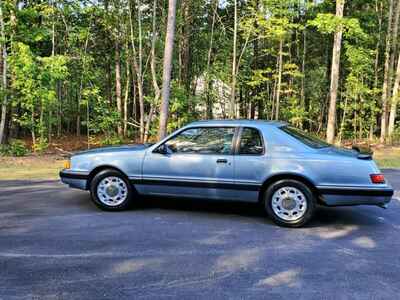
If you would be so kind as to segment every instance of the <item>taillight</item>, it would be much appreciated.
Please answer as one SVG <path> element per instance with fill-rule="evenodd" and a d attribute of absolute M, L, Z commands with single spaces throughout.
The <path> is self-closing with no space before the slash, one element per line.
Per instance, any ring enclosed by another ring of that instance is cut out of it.
<path fill-rule="evenodd" d="M 370 176 L 372 183 L 377 184 L 381 184 L 385 183 L 385 179 L 383 174 L 371 174 Z"/>

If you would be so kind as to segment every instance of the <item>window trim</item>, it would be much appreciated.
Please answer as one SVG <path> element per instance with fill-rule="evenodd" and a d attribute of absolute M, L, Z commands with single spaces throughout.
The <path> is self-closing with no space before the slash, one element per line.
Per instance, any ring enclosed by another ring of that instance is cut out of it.
<path fill-rule="evenodd" d="M 235 149 L 235 155 L 242 156 L 264 156 L 266 152 L 266 148 L 263 134 L 262 133 L 258 128 L 249 126 L 241 126 L 240 128 L 239 126 L 238 135 L 236 140 Z M 260 137 L 263 150 L 262 153 L 258 154 L 242 154 L 238 151 L 240 151 L 240 145 L 242 134 L 242 133 L 244 129 L 252 129 L 257 131 Z"/>
<path fill-rule="evenodd" d="M 171 155 L 187 155 L 185 154 L 194 155 L 210 155 L 231 156 L 235 155 L 235 147 L 238 136 L 239 127 L 237 126 L 195 126 L 191 127 L 185 128 L 177 132 L 172 136 L 156 147 L 152 151 L 152 153 L 157 153 L 156 150 L 157 149 L 172 139 L 173 139 L 184 132 L 188 130 L 195 129 L 204 128 L 209 128 L 213 129 L 218 128 L 225 128 L 234 129 L 234 133 L 232 139 L 232 145 L 230 153 L 223 154 L 213 153 L 187 153 L 181 152 L 168 154 Z"/>

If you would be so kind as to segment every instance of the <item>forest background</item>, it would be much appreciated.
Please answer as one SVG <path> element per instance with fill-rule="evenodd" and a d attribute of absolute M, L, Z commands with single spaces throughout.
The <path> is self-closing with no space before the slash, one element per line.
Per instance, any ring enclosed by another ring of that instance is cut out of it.
<path fill-rule="evenodd" d="M 74 150 L 121 143 L 139 143 L 153 141 L 194 120 L 234 118 L 282 120 L 338 145 L 357 143 L 371 144 L 385 152 L 382 157 L 392 156 L 400 161 L 400 153 L 396 147 L 400 140 L 400 120 L 398 113 L 400 70 L 399 26 L 400 4 L 398 0 L 313 0 L 46 0 L 0 0 L 0 152 L 4 155 L 42 154 L 52 152 L 64 153 Z"/>

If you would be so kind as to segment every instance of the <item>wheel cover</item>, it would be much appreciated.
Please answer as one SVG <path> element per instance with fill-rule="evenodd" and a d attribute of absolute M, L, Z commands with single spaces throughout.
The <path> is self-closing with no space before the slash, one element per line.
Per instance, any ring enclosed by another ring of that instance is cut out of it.
<path fill-rule="evenodd" d="M 289 186 L 285 186 L 280 188 L 273 194 L 271 204 L 274 213 L 280 218 L 286 221 L 295 221 L 303 217 L 306 212 L 307 208 L 307 200 L 303 193 L 298 189 L 294 187 Z"/>
<path fill-rule="evenodd" d="M 123 203 L 126 199 L 128 195 L 128 189 L 125 181 L 118 177 L 113 176 L 109 176 L 102 179 L 99 183 L 97 187 L 97 196 L 100 201 L 104 204 L 108 206 L 117 206 Z"/>

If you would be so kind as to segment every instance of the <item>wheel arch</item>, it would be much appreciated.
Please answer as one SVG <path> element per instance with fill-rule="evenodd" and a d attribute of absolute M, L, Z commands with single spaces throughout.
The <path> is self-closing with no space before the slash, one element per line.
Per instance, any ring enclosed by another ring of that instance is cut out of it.
<path fill-rule="evenodd" d="M 118 172 L 122 174 L 129 183 L 129 179 L 128 177 L 122 170 L 117 167 L 110 165 L 100 165 L 102 166 L 98 166 L 91 171 L 88 176 L 88 178 L 86 184 L 86 189 L 89 190 L 90 190 L 90 186 L 93 179 L 98 173 L 104 170 L 113 170 Z M 134 186 L 132 185 L 131 185 L 132 187 Z"/>
<path fill-rule="evenodd" d="M 260 190 L 259 196 L 259 200 L 260 204 L 262 202 L 264 193 L 271 184 L 280 180 L 289 179 L 295 180 L 300 182 L 306 185 L 312 192 L 315 196 L 317 200 L 318 201 L 319 201 L 320 195 L 316 186 L 313 182 L 313 181 L 306 177 L 302 175 L 294 173 L 280 173 L 271 176 L 266 179 L 263 183 Z"/>

